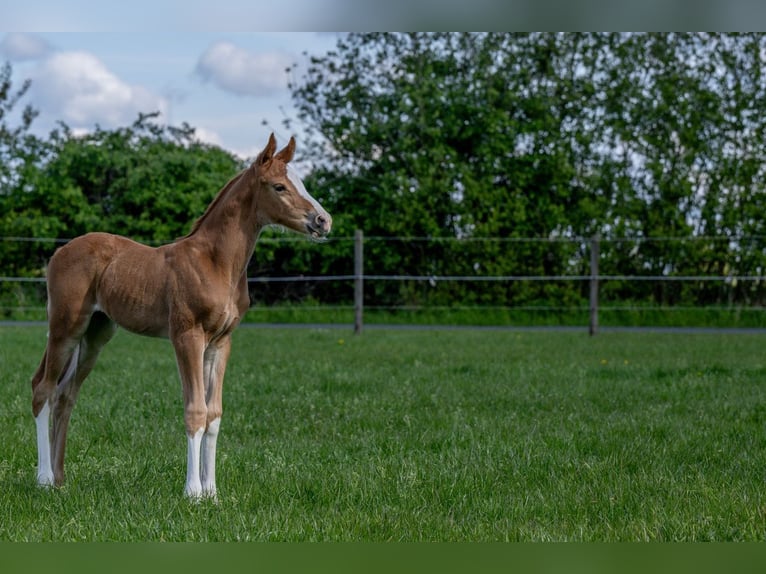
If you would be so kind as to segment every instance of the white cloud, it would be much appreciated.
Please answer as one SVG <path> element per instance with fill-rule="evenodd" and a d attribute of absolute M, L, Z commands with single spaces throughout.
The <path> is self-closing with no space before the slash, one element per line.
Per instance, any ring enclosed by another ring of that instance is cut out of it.
<path fill-rule="evenodd" d="M 106 128 L 129 124 L 137 118 L 139 112 L 160 112 L 167 115 L 168 100 L 140 86 L 127 84 L 111 72 L 98 58 L 87 52 L 58 52 L 45 59 L 34 75 L 32 84 L 35 103 L 51 115 L 75 128 L 85 126 L 89 127 L 97 123 Z"/>
<path fill-rule="evenodd" d="M 22 33 L 7 33 L 0 42 L 0 53 L 10 60 L 20 62 L 20 61 L 35 60 L 43 57 L 50 51 L 50 47 L 47 42 L 38 36 L 32 34 Z"/>
<path fill-rule="evenodd" d="M 248 96 L 266 96 L 287 88 L 287 70 L 294 62 L 294 56 L 283 52 L 275 52 L 253 53 L 227 42 L 219 42 L 208 48 L 198 61 L 195 72 L 204 81 L 209 81 L 225 91 Z"/>
<path fill-rule="evenodd" d="M 223 147 L 223 143 L 221 138 L 219 134 L 215 131 L 203 128 L 195 127 L 194 135 L 197 140 L 203 143 L 209 144 L 221 147 Z"/>
<path fill-rule="evenodd" d="M 263 149 L 263 146 L 251 145 L 253 146 L 241 147 L 231 150 L 231 153 L 244 160 L 254 160 L 257 156 Z"/>

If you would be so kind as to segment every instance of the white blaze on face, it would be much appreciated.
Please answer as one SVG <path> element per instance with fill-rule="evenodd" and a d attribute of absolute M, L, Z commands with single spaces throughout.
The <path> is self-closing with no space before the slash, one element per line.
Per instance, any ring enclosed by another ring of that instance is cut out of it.
<path fill-rule="evenodd" d="M 309 194 L 295 168 L 288 164 L 287 166 L 287 177 L 294 186 L 301 196 L 308 200 L 315 209 L 317 213 L 324 216 L 326 220 L 329 216 L 322 206 Z"/>

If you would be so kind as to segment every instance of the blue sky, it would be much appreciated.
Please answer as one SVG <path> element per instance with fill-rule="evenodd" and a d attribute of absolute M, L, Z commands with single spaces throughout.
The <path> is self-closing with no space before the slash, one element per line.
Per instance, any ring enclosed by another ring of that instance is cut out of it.
<path fill-rule="evenodd" d="M 163 119 L 174 126 L 186 122 L 196 128 L 199 139 L 216 144 L 243 157 L 253 157 L 265 143 L 271 127 L 275 129 L 279 141 L 286 142 L 290 135 L 281 124 L 285 115 L 295 116 L 288 88 L 286 67 L 298 63 L 298 70 L 306 68 L 303 52 L 319 56 L 335 46 L 337 34 L 311 32 L 150 32 L 20 32 L 0 33 L 0 62 L 11 62 L 17 87 L 26 78 L 32 79 L 32 85 L 25 101 L 41 111 L 33 126 L 37 133 L 47 134 L 59 119 L 78 131 L 91 130 L 97 124 L 104 128 L 129 125 L 140 112 L 161 111 Z M 263 120 L 269 121 L 269 127 L 262 125 Z"/>
<path fill-rule="evenodd" d="M 33 128 L 45 135 L 59 119 L 78 130 L 91 130 L 96 123 L 107 129 L 132 122 L 139 112 L 161 110 L 166 121 L 176 126 L 185 121 L 197 129 L 199 138 L 219 145 L 243 157 L 252 157 L 265 142 L 269 129 L 261 124 L 266 119 L 282 143 L 290 136 L 281 125 L 285 114 L 294 115 L 283 68 L 302 59 L 303 51 L 319 56 L 335 46 L 337 36 L 332 30 L 503 29 L 684 29 L 684 22 L 703 28 L 749 29 L 764 21 L 766 6 L 753 0 L 650 0 L 638 2 L 623 0 L 393 0 L 384 3 L 365 0 L 292 0 L 286 3 L 247 0 L 132 0 L 128 3 L 99 0 L 1 0 L 0 63 L 11 61 L 17 82 L 30 77 L 33 82 L 28 99 L 41 113 Z"/>

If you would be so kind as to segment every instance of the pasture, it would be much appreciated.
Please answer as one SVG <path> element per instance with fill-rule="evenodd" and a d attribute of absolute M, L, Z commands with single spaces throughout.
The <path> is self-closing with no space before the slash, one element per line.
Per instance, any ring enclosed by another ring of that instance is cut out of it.
<path fill-rule="evenodd" d="M 30 379 L 45 346 L 44 327 L 1 327 L 2 400 L 0 414 L 4 436 L 0 446 L 0 541 L 517 541 L 764 540 L 766 534 L 766 336 L 754 334 L 605 333 L 591 339 L 584 332 L 449 330 L 368 330 L 359 338 L 340 328 L 241 328 L 234 333 L 234 346 L 224 386 L 224 415 L 218 447 L 218 501 L 191 502 L 183 497 L 186 451 L 180 383 L 170 343 L 119 332 L 86 382 L 73 415 L 67 453 L 67 483 L 59 490 L 37 488 L 34 423 L 30 408 Z"/>

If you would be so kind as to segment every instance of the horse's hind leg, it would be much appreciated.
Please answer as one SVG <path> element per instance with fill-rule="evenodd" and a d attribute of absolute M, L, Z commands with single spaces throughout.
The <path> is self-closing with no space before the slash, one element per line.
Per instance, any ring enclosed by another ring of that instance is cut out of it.
<path fill-rule="evenodd" d="M 112 337 L 116 331 L 116 324 L 104 314 L 99 311 L 92 315 L 86 331 L 73 355 L 69 366 L 57 387 L 53 404 L 52 418 L 53 422 L 51 439 L 52 453 L 52 460 L 55 484 L 59 485 L 64 483 L 64 466 L 67 432 L 71 414 L 78 397 L 80 388 L 94 366 L 101 350 Z"/>
<path fill-rule="evenodd" d="M 32 379 L 33 399 L 33 413 L 36 423 L 36 429 L 38 453 L 38 465 L 37 480 L 40 485 L 53 485 L 53 473 L 51 464 L 50 441 L 50 406 L 47 396 L 43 398 L 40 406 L 35 399 L 36 395 L 44 393 L 38 393 L 38 388 L 45 388 L 40 386 L 44 378 L 48 352 L 47 347 L 39 366 Z"/>
<path fill-rule="evenodd" d="M 77 345 L 77 341 L 53 339 L 49 336 L 47 346 L 40 364 L 32 380 L 32 411 L 35 418 L 38 452 L 38 467 L 37 480 L 40 485 L 51 485 L 55 482 L 52 467 L 50 433 L 50 421 L 51 405 L 58 381 L 66 377 Z"/>
<path fill-rule="evenodd" d="M 54 473 L 52 462 L 57 459 L 63 462 L 63 452 L 58 453 L 50 447 L 54 444 L 50 426 L 50 418 L 53 413 L 55 429 L 64 429 L 64 433 L 57 431 L 55 444 L 63 444 L 59 436 L 65 436 L 66 421 L 69 415 L 62 416 L 62 406 L 68 403 L 70 398 L 76 398 L 79 373 L 87 373 L 91 359 L 90 341 L 100 339 L 95 335 L 104 325 L 103 319 L 99 318 L 94 322 L 93 317 L 97 310 L 96 291 L 99 275 L 105 264 L 108 253 L 100 255 L 94 242 L 79 238 L 58 249 L 49 262 L 47 270 L 48 310 L 48 339 L 44 357 L 32 380 L 32 410 L 36 421 L 38 449 L 38 483 L 46 485 L 63 480 L 63 468 Z M 92 329 L 91 336 L 85 336 Z"/>
<path fill-rule="evenodd" d="M 52 438 L 50 428 L 51 413 L 56 397 L 57 388 L 61 385 L 66 388 L 69 381 L 73 379 L 78 369 L 78 364 L 84 360 L 80 344 L 90 325 L 92 311 L 79 310 L 72 312 L 66 308 L 52 303 L 54 293 L 49 293 L 49 331 L 46 349 L 40 365 L 32 379 L 32 411 L 35 418 L 38 450 L 38 484 L 47 485 L 61 482 L 55 479 L 52 464 Z"/>

